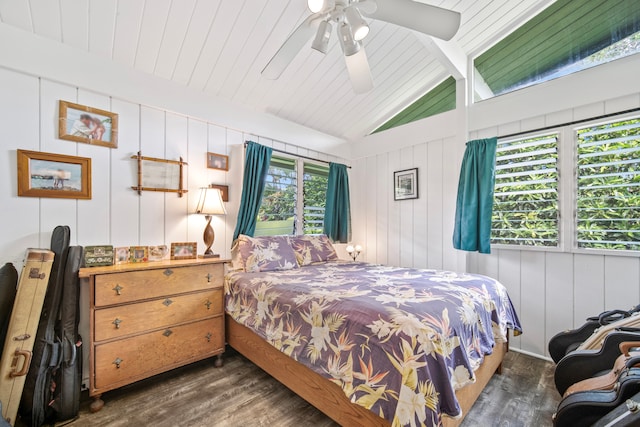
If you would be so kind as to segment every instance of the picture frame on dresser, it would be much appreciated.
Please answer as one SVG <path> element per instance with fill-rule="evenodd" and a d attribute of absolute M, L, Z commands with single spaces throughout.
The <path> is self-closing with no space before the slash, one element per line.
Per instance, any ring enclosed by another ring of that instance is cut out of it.
<path fill-rule="evenodd" d="M 171 244 L 170 256 L 171 260 L 197 259 L 197 242 L 176 242 Z"/>
<path fill-rule="evenodd" d="M 149 250 L 148 246 L 129 246 L 129 263 L 141 263 L 149 261 Z"/>
<path fill-rule="evenodd" d="M 35 197 L 81 199 L 92 199 L 91 172 L 91 158 L 17 149 L 18 196 L 25 197 Z"/>
<path fill-rule="evenodd" d="M 67 140 L 112 148 L 117 148 L 118 118 L 118 114 L 108 111 L 66 101 L 59 100 L 59 121 L 58 136 L 60 139 Z"/>

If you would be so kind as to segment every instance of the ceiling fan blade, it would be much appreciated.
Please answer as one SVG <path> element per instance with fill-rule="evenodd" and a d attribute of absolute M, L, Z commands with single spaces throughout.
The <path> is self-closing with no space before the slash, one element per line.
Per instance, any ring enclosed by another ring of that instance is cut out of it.
<path fill-rule="evenodd" d="M 458 30 L 460 23 L 461 16 L 459 12 L 454 11 L 410 0 L 377 0 L 377 10 L 372 13 L 368 13 L 363 8 L 362 13 L 372 18 L 399 25 L 445 40 L 450 40 Z"/>
<path fill-rule="evenodd" d="M 264 68 L 261 73 L 266 79 L 277 80 L 283 72 L 299 52 L 309 41 L 315 34 L 319 24 L 326 14 L 321 13 L 317 13 L 309 16 L 295 29 Z"/>
<path fill-rule="evenodd" d="M 367 57 L 363 46 L 358 52 L 350 56 L 345 56 L 346 64 L 351 82 L 355 93 L 360 94 L 365 93 L 373 89 L 373 81 Z"/>

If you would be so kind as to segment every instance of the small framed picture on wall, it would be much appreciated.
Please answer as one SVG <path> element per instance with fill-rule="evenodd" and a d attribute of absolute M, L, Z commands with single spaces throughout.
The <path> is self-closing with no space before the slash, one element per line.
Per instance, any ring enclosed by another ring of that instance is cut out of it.
<path fill-rule="evenodd" d="M 229 169 L 229 157 L 226 155 L 208 152 L 207 155 L 207 168 L 228 171 Z"/>
<path fill-rule="evenodd" d="M 394 172 L 394 200 L 418 199 L 418 169 L 416 168 Z"/>

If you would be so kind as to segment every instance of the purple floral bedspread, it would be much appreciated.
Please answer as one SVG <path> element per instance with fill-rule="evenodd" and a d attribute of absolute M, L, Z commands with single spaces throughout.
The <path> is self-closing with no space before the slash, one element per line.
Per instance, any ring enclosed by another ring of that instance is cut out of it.
<path fill-rule="evenodd" d="M 225 286 L 225 310 L 238 322 L 248 327 L 281 351 L 339 385 L 352 402 L 363 406 L 391 422 L 393 426 L 439 425 L 441 413 L 455 417 L 462 414 L 454 391 L 475 380 L 474 371 L 497 342 L 505 342 L 508 327 L 521 332 L 521 326 L 504 286 L 495 280 L 484 276 L 443 271 L 410 269 L 351 262 L 331 262 L 283 271 L 254 273 L 232 272 L 227 275 Z"/>

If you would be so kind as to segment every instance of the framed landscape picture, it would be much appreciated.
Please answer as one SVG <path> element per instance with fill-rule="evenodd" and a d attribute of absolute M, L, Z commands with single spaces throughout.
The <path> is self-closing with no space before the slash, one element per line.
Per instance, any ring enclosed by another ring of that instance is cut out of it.
<path fill-rule="evenodd" d="M 91 199 L 91 159 L 82 157 L 23 150 L 18 149 L 17 154 L 18 176 L 18 196 L 83 199 Z"/>
<path fill-rule="evenodd" d="M 118 115 L 115 113 L 65 101 L 59 100 L 59 130 L 58 135 L 60 139 L 68 140 L 113 148 L 117 148 L 117 139 Z"/>
<path fill-rule="evenodd" d="M 394 200 L 418 199 L 418 169 L 416 168 L 394 172 Z"/>

